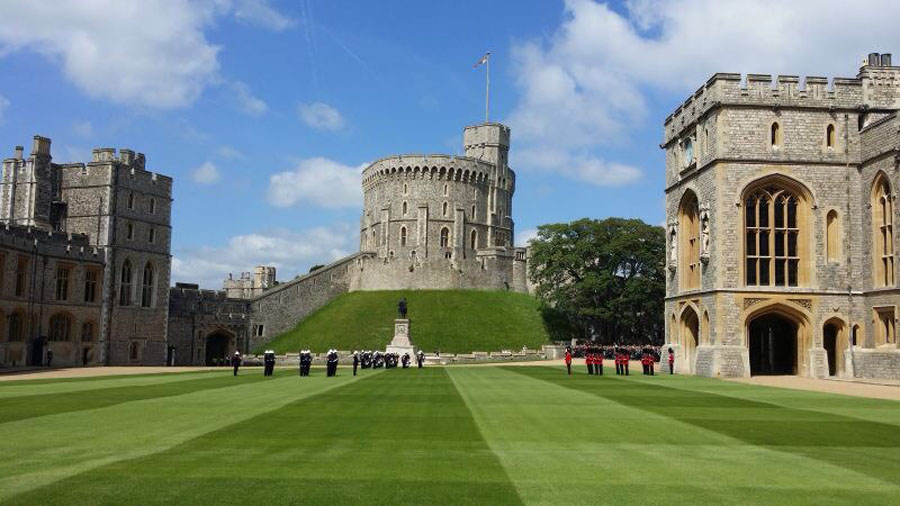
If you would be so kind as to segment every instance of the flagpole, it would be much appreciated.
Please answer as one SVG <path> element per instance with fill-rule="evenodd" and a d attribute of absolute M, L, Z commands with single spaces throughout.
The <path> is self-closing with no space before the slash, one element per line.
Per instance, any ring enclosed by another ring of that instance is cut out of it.
<path fill-rule="evenodd" d="M 491 58 L 487 57 L 486 62 L 486 94 L 485 117 L 485 123 L 489 123 L 489 104 L 490 96 L 489 92 L 490 88 L 490 59 Z"/>

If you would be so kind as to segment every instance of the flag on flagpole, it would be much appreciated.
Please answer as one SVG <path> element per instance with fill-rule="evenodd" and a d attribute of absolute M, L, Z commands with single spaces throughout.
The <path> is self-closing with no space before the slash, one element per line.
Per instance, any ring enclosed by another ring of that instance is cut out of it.
<path fill-rule="evenodd" d="M 482 58 L 475 64 L 474 63 L 473 68 L 477 68 L 482 65 L 487 63 L 490 55 L 491 54 L 490 52 L 486 52 Z"/>

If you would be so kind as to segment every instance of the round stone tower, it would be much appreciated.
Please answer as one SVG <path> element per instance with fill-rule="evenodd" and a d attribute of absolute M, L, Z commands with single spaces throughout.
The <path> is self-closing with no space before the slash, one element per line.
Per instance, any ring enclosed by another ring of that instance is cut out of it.
<path fill-rule="evenodd" d="M 491 123 L 466 127 L 464 133 L 465 156 L 435 155 L 400 155 L 383 158 L 373 163 L 363 171 L 364 206 L 360 234 L 360 250 L 376 260 L 361 277 L 361 289 L 414 288 L 507 288 L 520 284 L 511 279 L 516 253 L 513 247 L 514 225 L 511 215 L 516 174 L 507 166 L 510 132 L 505 125 Z M 519 256 L 524 262 L 524 251 Z"/>

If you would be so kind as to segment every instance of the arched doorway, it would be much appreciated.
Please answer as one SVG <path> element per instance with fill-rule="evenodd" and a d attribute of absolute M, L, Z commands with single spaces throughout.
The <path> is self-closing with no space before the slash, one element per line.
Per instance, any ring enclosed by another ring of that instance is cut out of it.
<path fill-rule="evenodd" d="M 230 340 L 230 336 L 220 332 L 215 332 L 206 337 L 206 366 L 221 365 L 224 361 L 228 353 Z"/>
<path fill-rule="evenodd" d="M 827 321 L 823 328 L 823 346 L 826 352 L 829 376 L 835 376 L 841 374 L 844 369 L 844 351 L 847 347 L 847 340 L 845 328 L 843 322 L 837 319 Z"/>
<path fill-rule="evenodd" d="M 799 372 L 797 347 L 798 335 L 798 327 L 794 321 L 778 313 L 768 313 L 753 319 L 749 326 L 749 347 L 750 369 L 751 375 L 795 375 Z"/>
<path fill-rule="evenodd" d="M 697 347 L 700 333 L 698 313 L 690 306 L 684 308 L 681 317 L 680 333 L 681 356 L 681 370 L 688 373 L 693 373 Z"/>

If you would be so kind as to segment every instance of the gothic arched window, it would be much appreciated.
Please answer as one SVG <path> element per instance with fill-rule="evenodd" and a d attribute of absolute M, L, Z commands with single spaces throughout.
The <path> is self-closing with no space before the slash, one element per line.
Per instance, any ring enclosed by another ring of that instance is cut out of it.
<path fill-rule="evenodd" d="M 747 286 L 797 286 L 803 281 L 802 270 L 805 260 L 802 255 L 803 249 L 801 240 L 805 201 L 800 194 L 779 185 L 768 185 L 759 187 L 746 193 L 744 200 L 745 210 L 744 218 L 745 232 L 745 281 Z"/>
<path fill-rule="evenodd" d="M 894 247 L 893 224 L 893 205 L 890 186 L 884 174 L 879 174 L 875 181 L 872 193 L 872 199 L 871 203 L 873 224 L 873 245 L 874 269 L 873 278 L 875 286 L 885 287 L 895 285 Z"/>
<path fill-rule="evenodd" d="M 829 124 L 826 128 L 826 148 L 835 148 L 835 127 L 833 124 Z"/>
<path fill-rule="evenodd" d="M 782 137 L 781 128 L 778 122 L 772 122 L 770 129 L 770 142 L 772 147 L 779 147 L 782 143 Z"/>
<path fill-rule="evenodd" d="M 154 290 L 154 267 L 148 262 L 145 266 L 142 279 L 141 303 L 141 307 L 147 308 L 152 307 Z"/>
<path fill-rule="evenodd" d="M 400 246 L 406 246 L 407 244 L 407 231 L 406 227 L 401 227 L 400 230 Z"/>
<path fill-rule="evenodd" d="M 700 226 L 699 205 L 696 195 L 692 192 L 688 192 L 683 196 L 679 211 L 679 233 L 681 240 L 680 248 L 679 269 L 681 273 L 680 290 L 692 290 L 700 287 Z"/>
<path fill-rule="evenodd" d="M 449 230 L 446 226 L 440 230 L 440 247 L 445 248 L 449 247 Z"/>
<path fill-rule="evenodd" d="M 130 260 L 126 259 L 122 266 L 120 277 L 120 282 L 119 305 L 124 306 L 128 306 L 132 305 L 132 266 Z"/>
<path fill-rule="evenodd" d="M 51 341 L 69 341 L 71 336 L 71 317 L 61 313 L 51 317 L 49 321 L 49 328 L 48 339 Z"/>
<path fill-rule="evenodd" d="M 470 237 L 471 249 L 474 250 L 477 248 L 477 231 L 473 229 L 471 232 Z"/>

